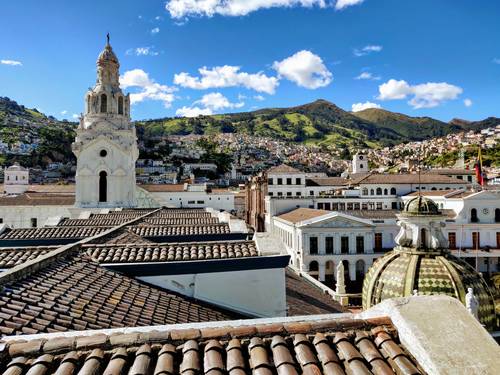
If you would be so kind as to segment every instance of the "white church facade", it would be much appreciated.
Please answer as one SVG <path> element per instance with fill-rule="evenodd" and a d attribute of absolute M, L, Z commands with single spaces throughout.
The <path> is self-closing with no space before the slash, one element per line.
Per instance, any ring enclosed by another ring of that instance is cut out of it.
<path fill-rule="evenodd" d="M 137 207 L 136 188 L 135 163 L 139 155 L 135 126 L 130 119 L 130 95 L 124 95 L 119 85 L 119 62 L 110 45 L 108 35 L 108 41 L 104 49 L 99 56 L 97 62 L 97 82 L 93 89 L 88 91 L 85 98 L 85 112 L 80 121 L 77 131 L 77 135 L 72 147 L 73 151 L 77 158 L 76 185 L 76 195 L 75 206 L 83 208 L 98 208 Z"/>

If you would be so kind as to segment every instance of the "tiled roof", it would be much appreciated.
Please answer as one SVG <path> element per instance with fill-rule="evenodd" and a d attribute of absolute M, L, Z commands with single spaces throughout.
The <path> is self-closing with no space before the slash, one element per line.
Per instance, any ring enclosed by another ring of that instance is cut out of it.
<path fill-rule="evenodd" d="M 334 301 L 332 297 L 326 294 L 321 290 L 306 280 L 290 269 L 286 269 L 286 291 L 287 315 L 290 316 L 307 315 L 326 314 L 337 313 L 346 311 L 338 302 Z"/>
<path fill-rule="evenodd" d="M 327 178 L 320 178 L 306 179 L 306 186 L 339 186 L 348 184 L 350 181 L 344 178 L 340 177 L 329 177 Z"/>
<path fill-rule="evenodd" d="M 273 174 L 297 174 L 304 173 L 299 170 L 290 166 L 283 164 L 281 165 L 269 168 L 271 169 L 266 170 L 268 175 Z"/>
<path fill-rule="evenodd" d="M 34 259 L 51 251 L 58 247 L 46 247 L 40 246 L 42 247 L 11 248 L 0 248 L 0 269 L 10 268 L 24 263 L 25 262 Z"/>
<path fill-rule="evenodd" d="M 133 279 L 99 266 L 83 256 L 77 256 L 59 259 L 35 272 L 4 285 L 0 293 L 0 333 L 8 335 L 77 330 L 96 329 L 131 326 L 139 326 L 186 322 L 197 322 L 229 319 L 235 315 L 177 294 L 157 289 L 141 283 Z"/>
<path fill-rule="evenodd" d="M 145 218 L 142 222 L 153 225 L 191 225 L 214 224 L 218 224 L 219 220 L 216 217 L 202 216 L 201 217 L 169 218 L 156 217 L 149 218 Z"/>
<path fill-rule="evenodd" d="M 419 178 L 418 174 L 372 174 L 367 177 L 363 179 L 358 183 L 362 184 L 419 184 Z M 420 183 L 425 184 L 468 184 L 465 181 L 455 178 L 444 175 L 430 174 L 424 174 L 426 173 L 420 175 Z"/>
<path fill-rule="evenodd" d="M 106 227 L 83 227 L 54 227 L 32 228 L 22 228 L 7 230 L 0 235 L 0 240 L 15 239 L 40 239 L 63 238 L 83 238 L 90 237 L 110 229 Z"/>
<path fill-rule="evenodd" d="M 437 169 L 432 169 L 424 172 L 427 173 L 433 174 L 452 175 L 475 175 L 475 170 L 458 169 L 452 168 L 441 168 Z"/>
<path fill-rule="evenodd" d="M 212 225 L 200 225 L 196 226 L 192 225 L 180 226 L 134 226 L 128 229 L 142 237 L 176 236 L 209 234 L 226 234 L 230 233 L 230 227 L 226 224 L 214 224 Z"/>
<path fill-rule="evenodd" d="M 75 200 L 75 196 L 71 194 L 63 194 L 65 193 L 57 194 L 33 193 L 25 193 L 20 195 L 8 196 L 0 196 L 0 206 L 50 206 L 54 205 L 61 206 L 70 206 L 74 205 Z"/>
<path fill-rule="evenodd" d="M 192 218 L 207 217 L 211 217 L 211 214 L 203 209 L 161 209 L 149 217 L 152 218 Z"/>
<path fill-rule="evenodd" d="M 140 236 L 126 229 L 110 234 L 101 239 L 97 240 L 95 243 L 118 244 L 123 244 L 142 243 L 140 244 L 154 243 L 154 242 L 147 240 Z"/>
<path fill-rule="evenodd" d="M 345 318 L 339 319 L 268 324 L 245 322 L 239 325 L 176 329 L 174 325 L 170 331 L 162 329 L 140 333 L 110 334 L 96 334 L 92 336 L 59 338 L 55 334 L 43 339 L 8 343 L 5 350 L 7 359 L 1 364 L 0 371 L 10 375 L 23 373 L 36 374 L 52 373 L 61 374 L 112 374 L 127 373 L 132 375 L 145 374 L 193 375 L 197 374 L 216 375 L 244 375 L 248 374 L 261 375 L 328 375 L 343 374 L 356 375 L 379 374 L 385 375 L 396 374 L 416 375 L 422 373 L 418 366 L 398 340 L 396 331 L 388 319 L 383 318 L 368 320 Z"/>
<path fill-rule="evenodd" d="M 33 184 L 28 186 L 28 192 L 43 193 L 61 193 L 74 194 L 75 192 L 75 184 L 70 184 L 66 185 L 60 184 Z"/>
<path fill-rule="evenodd" d="M 103 226 L 108 227 L 119 225 L 126 222 L 134 218 L 132 217 L 128 217 L 102 218 L 102 216 L 98 218 L 80 219 L 66 219 L 59 223 L 58 226 L 64 226 L 62 227 L 73 226 L 95 226 L 99 227 Z"/>
<path fill-rule="evenodd" d="M 138 243 L 125 245 L 89 245 L 85 247 L 87 254 L 95 261 L 102 263 L 128 263 L 151 262 L 181 261 L 219 259 L 250 257 L 259 256 L 254 241 L 232 241 L 230 242 L 208 242 L 157 244 L 142 244 Z"/>
<path fill-rule="evenodd" d="M 294 224 L 302 221 L 314 218 L 325 215 L 332 212 L 332 211 L 321 210 L 317 209 L 303 208 L 299 208 L 276 217 Z"/>
<path fill-rule="evenodd" d="M 461 190 L 435 190 L 433 191 L 429 191 L 413 192 L 409 194 L 406 195 L 409 196 L 420 196 L 418 195 L 425 196 L 442 196 L 453 195 L 460 191 Z"/>

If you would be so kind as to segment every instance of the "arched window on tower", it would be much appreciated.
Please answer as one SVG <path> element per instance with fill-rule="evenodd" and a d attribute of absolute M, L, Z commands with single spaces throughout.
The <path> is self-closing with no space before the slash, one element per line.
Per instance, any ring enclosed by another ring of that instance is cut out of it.
<path fill-rule="evenodd" d="M 396 187 L 395 189 L 394 187 L 390 189 L 390 194 L 392 195 L 396 195 Z"/>
<path fill-rule="evenodd" d="M 500 208 L 496 208 L 495 211 L 495 222 L 498 222 L 496 223 L 500 222 Z"/>
<path fill-rule="evenodd" d="M 100 112 L 102 113 L 106 113 L 107 111 L 107 98 L 106 94 L 101 94 L 101 101 Z"/>
<path fill-rule="evenodd" d="M 420 247 L 423 248 L 427 248 L 427 232 L 425 228 L 421 228 L 421 232 Z"/>
<path fill-rule="evenodd" d="M 472 208 L 471 211 L 470 221 L 473 223 L 475 223 L 479 222 L 477 211 L 477 209 L 476 208 Z"/>
<path fill-rule="evenodd" d="M 99 173 L 99 202 L 107 202 L 107 174 L 104 170 Z"/>
<path fill-rule="evenodd" d="M 123 98 L 121 95 L 118 99 L 118 114 L 123 115 Z"/>

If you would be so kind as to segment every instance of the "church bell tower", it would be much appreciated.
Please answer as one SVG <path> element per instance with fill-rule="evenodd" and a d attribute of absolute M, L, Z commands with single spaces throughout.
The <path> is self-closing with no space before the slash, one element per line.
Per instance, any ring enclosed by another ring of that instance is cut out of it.
<path fill-rule="evenodd" d="M 80 120 L 75 140 L 72 145 L 73 152 L 77 158 L 76 185 L 76 195 L 75 206 L 85 208 L 98 208 L 133 207 L 137 205 L 136 190 L 135 163 L 138 157 L 137 139 L 135 126 L 130 120 L 130 98 L 128 94 L 124 95 L 119 86 L 119 62 L 110 45 L 108 34 L 106 46 L 99 56 L 97 62 L 97 81 L 94 87 L 88 91 L 85 97 L 85 111 Z"/>

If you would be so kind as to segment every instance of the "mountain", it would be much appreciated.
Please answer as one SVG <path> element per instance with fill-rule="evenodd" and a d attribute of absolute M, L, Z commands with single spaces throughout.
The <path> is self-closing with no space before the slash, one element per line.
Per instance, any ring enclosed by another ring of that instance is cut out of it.
<path fill-rule="evenodd" d="M 318 100 L 311 103 L 299 106 L 287 108 L 276 108 L 264 109 L 251 112 L 220 115 L 202 116 L 195 118 L 167 118 L 136 122 L 146 137 L 179 134 L 211 134 L 223 132 L 235 132 L 299 142 L 313 143 L 326 146 L 333 145 L 340 148 L 349 147 L 367 147 L 388 146 L 409 141 L 416 141 L 445 135 L 474 127 L 470 125 L 447 123 L 427 117 L 412 117 L 379 109 L 369 109 L 354 113 L 348 112 L 325 100 Z"/>
<path fill-rule="evenodd" d="M 53 162 L 66 162 L 75 160 L 70 147 L 75 135 L 76 123 L 65 121 L 60 121 L 51 116 L 47 116 L 35 109 L 29 109 L 6 97 L 0 97 L 0 163 L 9 165 L 16 161 L 28 166 L 45 166 Z"/>
<path fill-rule="evenodd" d="M 489 117 L 485 119 L 478 121 L 469 121 L 455 118 L 450 121 L 450 124 L 455 125 L 459 125 L 465 130 L 478 130 L 495 127 L 500 124 L 500 118 L 493 117 Z"/>
<path fill-rule="evenodd" d="M 407 115 L 388 111 L 381 109 L 372 108 L 354 113 L 355 116 L 375 124 L 381 128 L 390 129 L 396 132 L 401 136 L 412 141 L 418 141 L 433 137 L 440 137 L 445 135 L 463 130 L 463 124 L 455 123 L 447 123 L 428 117 L 411 117 Z"/>

